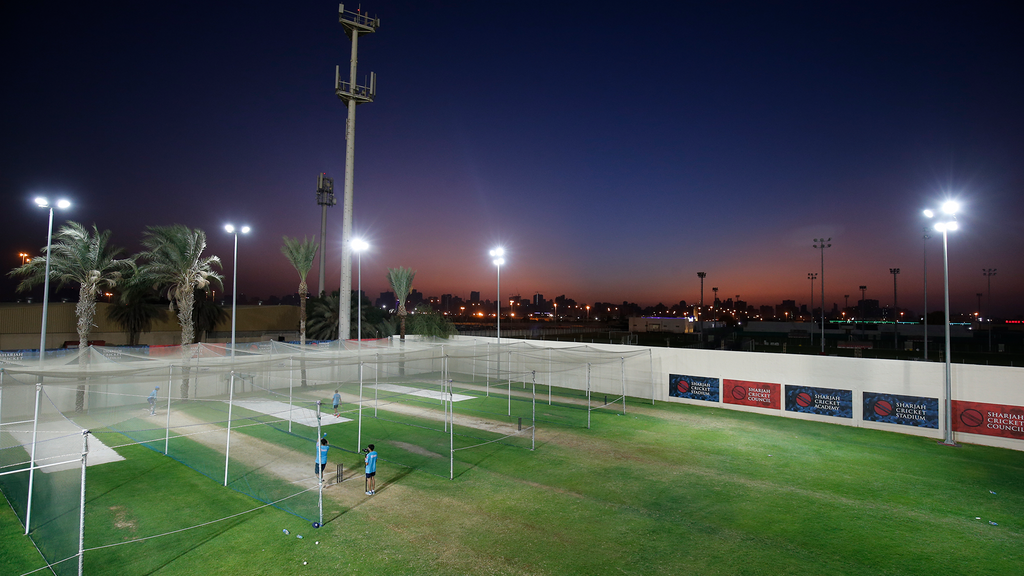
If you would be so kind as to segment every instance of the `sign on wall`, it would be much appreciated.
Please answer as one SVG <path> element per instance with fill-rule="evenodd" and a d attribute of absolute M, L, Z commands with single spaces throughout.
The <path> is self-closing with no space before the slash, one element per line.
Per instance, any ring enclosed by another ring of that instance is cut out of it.
<path fill-rule="evenodd" d="M 785 385 L 785 410 L 789 411 L 820 415 L 843 418 L 852 418 L 852 390 Z"/>
<path fill-rule="evenodd" d="M 1024 407 L 1008 405 L 952 400 L 952 423 L 954 431 L 1010 438 L 1024 439 Z"/>
<path fill-rule="evenodd" d="M 909 396 L 872 392 L 863 392 L 863 420 L 938 429 L 938 399 L 925 397 Z"/>
<path fill-rule="evenodd" d="M 780 409 L 781 386 L 779 384 L 723 379 L 723 398 L 726 403 L 740 405 L 774 409 Z"/>
<path fill-rule="evenodd" d="M 669 396 L 671 397 L 691 399 L 719 403 L 719 379 L 715 378 L 683 375 L 669 374 Z"/>

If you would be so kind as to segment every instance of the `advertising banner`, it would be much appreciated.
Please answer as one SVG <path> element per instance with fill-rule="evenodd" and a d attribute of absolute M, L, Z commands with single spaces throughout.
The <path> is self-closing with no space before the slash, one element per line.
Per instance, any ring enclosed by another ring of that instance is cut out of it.
<path fill-rule="evenodd" d="M 671 397 L 691 399 L 719 403 L 719 379 L 715 378 L 669 374 L 669 396 Z"/>
<path fill-rule="evenodd" d="M 780 409 L 781 403 L 781 388 L 780 384 L 723 379 L 723 398 L 726 403 L 740 405 L 774 409 Z"/>
<path fill-rule="evenodd" d="M 786 385 L 785 390 L 785 410 L 789 411 L 844 418 L 852 418 L 852 391 L 848 390 Z"/>
<path fill-rule="evenodd" d="M 952 400 L 952 426 L 954 431 L 1010 438 L 1024 439 L 1024 407 L 1008 405 Z"/>
<path fill-rule="evenodd" d="M 885 393 L 863 392 L 863 420 L 927 428 L 938 429 L 938 399 L 934 398 L 897 395 Z"/>

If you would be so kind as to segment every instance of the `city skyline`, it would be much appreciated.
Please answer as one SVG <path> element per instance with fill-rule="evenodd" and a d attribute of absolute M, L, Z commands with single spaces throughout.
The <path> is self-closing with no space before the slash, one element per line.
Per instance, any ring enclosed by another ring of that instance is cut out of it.
<path fill-rule="evenodd" d="M 988 307 L 987 269 L 999 270 L 991 280 L 991 307 L 997 316 L 1018 317 L 1024 278 L 1015 250 L 1024 245 L 1024 112 L 1024 82 L 1015 55 L 1023 48 L 1005 5 L 868 7 L 654 6 L 640 14 L 600 1 L 583 10 L 563 5 L 547 6 L 538 20 L 509 5 L 455 2 L 446 10 L 421 3 L 380 1 L 362 7 L 382 20 L 378 32 L 360 41 L 359 70 L 378 74 L 378 98 L 360 109 L 356 138 L 354 229 L 371 246 L 362 256 L 362 288 L 368 295 L 386 291 L 385 269 L 404 265 L 418 270 L 414 287 L 424 294 L 495 297 L 495 270 L 487 251 L 500 245 L 507 251 L 500 279 L 503 295 L 564 294 L 582 302 L 695 303 L 701 298 L 697 271 L 705 271 L 705 303 L 718 286 L 721 300 L 737 296 L 753 305 L 810 300 L 808 273 L 817 273 L 814 307 L 820 306 L 822 280 L 827 308 L 860 299 L 860 285 L 884 306 L 893 302 L 893 268 L 899 268 L 899 307 L 923 312 L 924 250 L 927 254 L 929 311 L 942 309 L 942 247 L 940 234 L 925 241 L 922 211 L 953 195 L 961 201 L 960 229 L 948 237 L 952 312 Z M 348 65 L 349 43 L 329 1 L 288 6 L 257 2 L 242 10 L 223 5 L 17 7 L 3 37 L 12 91 L 6 92 L 0 182 L 7 203 L 0 241 L 9 270 L 45 244 L 45 216 L 31 203 L 35 194 L 66 195 L 74 206 L 55 215 L 55 228 L 67 219 L 113 231 L 112 242 L 134 253 L 145 226 L 179 223 L 203 229 L 230 279 L 232 237 L 221 230 L 226 222 L 254 227 L 239 243 L 238 292 L 267 298 L 297 291 L 298 276 L 280 252 L 281 236 L 320 238 L 315 177 L 325 171 L 339 186 L 344 173 L 345 106 L 333 95 L 334 67 Z M 327 289 L 338 290 L 342 209 L 328 208 Z M 15 300 L 14 283 L 4 276 L 0 300 Z M 821 268 L 816 238 L 832 238 Z M 318 265 L 308 275 L 315 291 Z"/>

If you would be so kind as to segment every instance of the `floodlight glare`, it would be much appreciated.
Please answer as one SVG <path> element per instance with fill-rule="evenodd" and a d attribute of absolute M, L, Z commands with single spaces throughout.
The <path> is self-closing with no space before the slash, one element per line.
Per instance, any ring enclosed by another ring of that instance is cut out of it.
<path fill-rule="evenodd" d="M 248 226 L 244 226 L 240 229 L 243 234 L 248 233 L 250 232 L 251 228 Z"/>
<path fill-rule="evenodd" d="M 48 206 L 48 202 L 45 198 L 41 197 L 38 197 L 33 200 L 37 203 L 38 207 L 46 207 Z"/>
<path fill-rule="evenodd" d="M 959 204 L 955 201 L 950 200 L 946 202 L 942 205 L 942 209 L 944 213 L 952 215 L 956 213 L 959 208 Z"/>
<path fill-rule="evenodd" d="M 225 231 L 229 233 L 234 233 L 235 229 L 233 225 L 229 224 L 228 224 L 224 226 Z"/>
<path fill-rule="evenodd" d="M 360 252 L 368 248 L 368 243 L 361 239 L 353 239 L 351 242 L 351 249 L 357 252 Z"/>
<path fill-rule="evenodd" d="M 934 213 L 933 211 L 929 209 L 925 209 L 923 212 L 924 216 L 930 218 L 934 217 Z"/>
<path fill-rule="evenodd" d="M 62 199 L 57 202 L 57 207 L 62 209 L 66 209 L 70 206 L 70 202 L 66 199 Z"/>
<path fill-rule="evenodd" d="M 954 231 L 958 229 L 958 224 L 956 221 L 952 221 L 947 223 L 946 222 L 945 229 L 950 231 Z"/>

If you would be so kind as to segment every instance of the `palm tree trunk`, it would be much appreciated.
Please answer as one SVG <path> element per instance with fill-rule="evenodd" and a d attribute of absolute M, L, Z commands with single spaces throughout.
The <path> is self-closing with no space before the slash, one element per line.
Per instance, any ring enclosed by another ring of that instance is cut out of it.
<path fill-rule="evenodd" d="M 79 341 L 79 366 L 88 366 L 88 340 L 95 314 L 95 302 L 92 287 L 83 283 L 80 287 L 79 301 L 76 306 L 77 326 Z M 84 411 L 86 386 L 84 379 L 79 379 L 79 384 L 76 389 L 75 412 L 80 413 Z"/>
<path fill-rule="evenodd" d="M 195 299 L 194 291 L 189 287 L 182 295 L 176 296 L 176 300 L 178 308 L 178 320 L 181 327 L 181 347 L 185 361 L 185 365 L 182 370 L 182 379 L 180 391 L 182 400 L 188 400 L 189 396 L 190 380 L 190 368 L 188 364 L 190 360 L 189 354 L 192 340 L 194 336 L 194 324 L 192 316 Z"/>
<path fill-rule="evenodd" d="M 300 355 L 300 369 L 301 387 L 307 387 L 307 375 L 304 357 L 304 348 L 306 341 L 306 298 L 308 291 L 306 282 L 302 281 L 299 286 L 300 308 L 300 343 L 303 349 L 302 357 Z"/>

